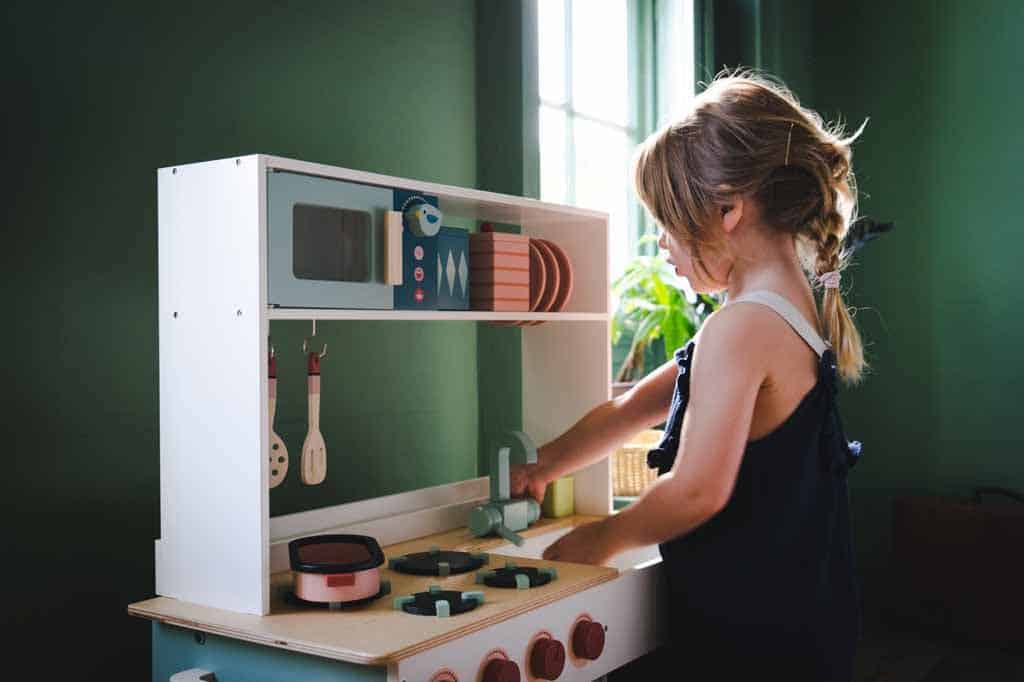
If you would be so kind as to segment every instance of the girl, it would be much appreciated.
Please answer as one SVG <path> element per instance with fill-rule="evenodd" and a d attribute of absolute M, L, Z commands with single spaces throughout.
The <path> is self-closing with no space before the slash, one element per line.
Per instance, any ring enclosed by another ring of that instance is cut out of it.
<path fill-rule="evenodd" d="M 597 406 L 563 435 L 540 448 L 537 463 L 512 469 L 512 494 L 542 500 L 547 483 L 593 462 L 640 430 L 667 421 L 664 439 L 648 458 L 662 475 L 632 505 L 602 521 L 580 526 L 546 549 L 545 559 L 600 564 L 626 549 L 659 543 L 671 599 L 671 643 L 678 672 L 696 679 L 850 680 L 861 618 L 848 511 L 847 471 L 859 453 L 859 443 L 846 442 L 836 405 L 837 375 L 855 384 L 865 369 L 860 337 L 842 300 L 838 282 L 848 254 L 841 246 L 857 207 L 850 146 L 864 128 L 845 140 L 839 127 L 826 128 L 818 114 L 802 107 L 786 87 L 749 72 L 720 75 L 695 101 L 692 111 L 682 120 L 655 133 L 640 146 L 634 167 L 637 193 L 661 229 L 659 244 L 678 274 L 687 278 L 695 292 L 727 293 L 726 304 L 708 318 L 694 339 L 624 396 Z M 820 320 L 813 289 L 823 290 Z"/>

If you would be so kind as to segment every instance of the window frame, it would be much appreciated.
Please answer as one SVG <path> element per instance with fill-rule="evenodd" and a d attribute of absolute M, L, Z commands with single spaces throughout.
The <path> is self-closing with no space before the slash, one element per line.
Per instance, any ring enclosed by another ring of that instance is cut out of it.
<path fill-rule="evenodd" d="M 633 149 L 656 130 L 663 113 L 665 97 L 658 97 L 663 88 L 662 75 L 658 68 L 658 39 L 673 35 L 664 29 L 671 3 L 683 3 L 679 15 L 690 14 L 687 23 L 676 27 L 676 38 L 690 32 L 692 86 L 695 95 L 697 86 L 695 65 L 699 58 L 698 17 L 702 11 L 701 0 L 627 0 L 627 82 L 628 121 L 626 126 L 577 111 L 573 105 L 573 0 L 562 0 L 565 26 L 564 49 L 564 81 L 563 100 L 559 102 L 543 98 L 537 88 L 533 117 L 539 121 L 543 107 L 564 113 L 565 158 L 566 170 L 564 203 L 576 205 L 576 168 L 575 125 L 577 120 L 586 120 L 624 133 Z M 654 243 L 638 244 L 644 235 L 656 233 L 657 227 L 635 195 L 631 187 L 627 187 L 627 207 L 626 246 L 630 255 L 654 255 L 658 249 Z M 541 186 L 541 156 L 538 144 L 537 164 L 538 190 Z M 622 273 L 611 272 L 612 279 Z M 538 37 L 535 51 L 540 47 Z"/>

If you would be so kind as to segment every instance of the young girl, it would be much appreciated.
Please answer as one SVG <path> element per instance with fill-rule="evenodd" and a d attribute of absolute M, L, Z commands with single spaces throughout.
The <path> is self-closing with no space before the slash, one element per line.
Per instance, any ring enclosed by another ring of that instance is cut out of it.
<path fill-rule="evenodd" d="M 634 171 L 637 193 L 660 227 L 659 246 L 668 252 L 668 261 L 696 292 L 727 293 L 726 303 L 706 320 L 696 337 L 628 393 L 596 407 L 560 437 L 540 448 L 537 463 L 512 469 L 512 495 L 542 499 L 547 483 L 593 462 L 642 429 L 667 422 L 663 441 L 648 457 L 662 475 L 630 506 L 602 521 L 580 526 L 546 549 L 545 559 L 598 564 L 629 548 L 659 543 L 671 599 L 671 645 L 678 677 L 699 680 L 779 679 L 791 681 L 850 680 L 860 625 L 859 586 L 853 557 L 846 476 L 859 453 L 859 443 L 847 443 L 836 405 L 838 378 L 857 383 L 865 367 L 860 338 L 840 295 L 840 273 L 849 255 L 841 246 L 857 207 L 850 145 L 863 129 L 845 139 L 781 85 L 746 71 L 719 77 L 698 96 L 688 116 L 652 135 L 640 147 Z M 813 290 L 822 290 L 820 320 Z"/>

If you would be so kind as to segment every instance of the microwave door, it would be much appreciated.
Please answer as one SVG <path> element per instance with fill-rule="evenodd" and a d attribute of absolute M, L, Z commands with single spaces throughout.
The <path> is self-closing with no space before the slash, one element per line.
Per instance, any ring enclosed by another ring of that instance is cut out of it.
<path fill-rule="evenodd" d="M 384 237 L 384 215 L 392 208 L 393 192 L 388 189 L 344 181 L 286 172 L 273 172 L 268 175 L 268 301 L 271 305 L 291 307 L 393 309 L 393 287 L 385 282 L 381 259 Z"/>
<path fill-rule="evenodd" d="M 369 212 L 342 208 L 302 204 L 295 204 L 293 211 L 293 274 L 299 279 L 330 282 L 342 282 L 365 283 L 371 280 L 371 259 L 373 218 Z"/>

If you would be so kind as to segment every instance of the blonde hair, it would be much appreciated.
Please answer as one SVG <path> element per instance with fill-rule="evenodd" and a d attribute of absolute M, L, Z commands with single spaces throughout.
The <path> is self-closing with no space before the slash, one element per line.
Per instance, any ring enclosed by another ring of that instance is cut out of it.
<path fill-rule="evenodd" d="M 794 236 L 800 262 L 815 289 L 822 288 L 818 278 L 829 271 L 842 271 L 851 255 L 841 247 L 857 212 L 857 189 L 851 161 L 851 144 L 862 132 L 867 121 L 852 135 L 844 138 L 841 122 L 827 126 L 816 112 L 801 106 L 789 88 L 763 75 L 746 70 L 720 73 L 696 99 L 688 116 L 654 133 L 638 147 L 634 167 L 637 194 L 657 222 L 687 247 L 697 266 L 708 276 L 701 249 L 723 250 L 725 244 L 713 230 L 716 209 L 736 194 L 755 196 L 766 225 Z M 858 383 L 866 369 L 861 338 L 838 288 L 824 288 L 820 309 L 825 334 L 835 353 L 839 374 L 847 383 Z"/>

